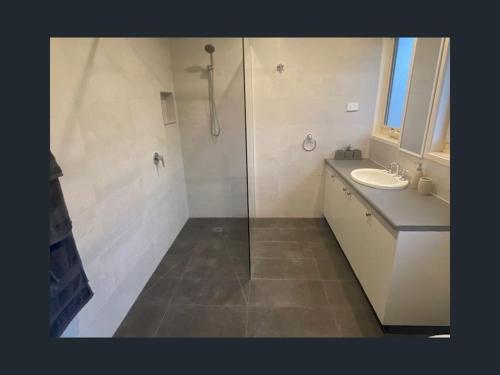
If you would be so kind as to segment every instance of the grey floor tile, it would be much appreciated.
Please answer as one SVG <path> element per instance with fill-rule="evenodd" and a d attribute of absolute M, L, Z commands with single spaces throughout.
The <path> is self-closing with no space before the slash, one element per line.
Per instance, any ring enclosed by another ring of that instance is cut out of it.
<path fill-rule="evenodd" d="M 199 224 L 194 222 L 188 221 L 179 233 L 176 238 L 176 240 L 182 241 L 191 240 L 195 240 L 199 237 L 200 237 L 206 228 L 207 227 L 203 224 Z"/>
<path fill-rule="evenodd" d="M 279 228 L 269 227 L 257 227 L 255 228 L 251 228 L 250 237 L 251 242 L 255 241 L 277 241 L 279 237 Z"/>
<path fill-rule="evenodd" d="M 283 228 L 289 227 L 298 228 L 316 228 L 324 230 L 329 229 L 329 226 L 324 218 L 279 218 L 276 226 Z"/>
<path fill-rule="evenodd" d="M 225 231 L 237 230 L 248 226 L 248 218 L 206 218 L 207 228 L 213 229 L 214 228 L 221 228 Z"/>
<path fill-rule="evenodd" d="M 198 306 L 171 305 L 167 311 L 157 334 L 158 337 L 245 337 L 246 315 L 246 307 Z"/>
<path fill-rule="evenodd" d="M 250 278 L 250 259 L 248 258 L 239 257 L 237 258 L 230 258 L 233 263 L 235 269 L 236 275 L 239 278 L 249 280 Z"/>
<path fill-rule="evenodd" d="M 192 228 L 196 228 L 198 229 L 207 227 L 211 222 L 212 224 L 212 219 L 202 218 L 189 218 L 183 228 L 191 229 Z"/>
<path fill-rule="evenodd" d="M 251 264 L 252 278 L 279 279 L 319 279 L 320 275 L 316 263 L 315 259 L 275 259 L 253 258 Z"/>
<path fill-rule="evenodd" d="M 332 309 L 336 321 L 340 336 L 345 337 L 383 337 L 383 332 L 381 327 L 371 309 L 362 308 L 364 309 L 339 308 L 341 309 Z"/>
<path fill-rule="evenodd" d="M 357 281 L 341 280 L 324 280 L 323 284 L 330 306 L 337 308 L 342 308 L 346 307 L 351 308 L 369 308 L 369 303 L 363 292 L 361 287 Z"/>
<path fill-rule="evenodd" d="M 248 240 L 226 240 L 225 242 L 225 246 L 228 256 L 233 257 L 239 257 L 248 259 L 249 258 L 250 250 L 250 244 Z"/>
<path fill-rule="evenodd" d="M 222 235 L 228 238 L 238 240 L 239 238 L 244 239 L 248 239 L 249 230 L 247 222 L 243 223 L 244 222 L 235 222 L 223 227 Z"/>
<path fill-rule="evenodd" d="M 280 279 L 262 279 L 248 280 L 248 220 L 227 218 L 193 218 L 188 221 L 162 261 L 114 336 L 152 336 L 160 326 L 158 335 L 174 337 L 240 337 L 245 334 L 245 325 L 248 317 L 247 336 L 297 337 L 342 336 L 348 337 L 369 336 L 378 336 L 382 333 L 367 300 L 349 268 L 341 249 L 324 219 L 299 219 L 277 218 L 253 219 L 251 225 L 253 275 L 258 277 L 295 278 L 290 280 Z"/>
<path fill-rule="evenodd" d="M 234 231 L 226 233 L 223 234 L 223 238 L 227 241 L 231 241 L 244 242 L 248 243 L 250 241 L 249 238 L 249 232 L 247 231 Z"/>
<path fill-rule="evenodd" d="M 248 316 L 247 336 L 252 337 L 335 337 L 339 335 L 333 313 L 329 308 L 278 307 L 249 307 Z"/>
<path fill-rule="evenodd" d="M 313 221 L 314 224 L 313 225 L 323 231 L 328 232 L 333 234 L 330 227 L 325 218 L 314 218 Z"/>
<path fill-rule="evenodd" d="M 172 304 L 191 305 L 224 305 L 228 306 L 233 305 L 246 305 L 246 300 L 244 296 L 240 282 L 237 278 L 227 278 L 214 276 L 199 278 L 186 278 L 181 280 L 170 303 Z"/>
<path fill-rule="evenodd" d="M 190 256 L 180 255 L 173 255 L 168 252 L 163 258 L 154 272 L 152 276 L 159 277 L 166 277 L 177 278 L 181 277 L 190 259 Z"/>
<path fill-rule="evenodd" d="M 326 243 L 328 244 L 322 243 L 313 243 L 301 242 L 300 245 L 302 247 L 313 253 L 315 258 L 331 258 L 340 255 L 344 255 L 341 248 L 336 242 Z"/>
<path fill-rule="evenodd" d="M 113 337 L 153 337 L 159 326 L 165 311 L 167 307 L 162 305 L 152 305 L 136 304 L 131 309 L 122 323 L 115 333 Z"/>
<path fill-rule="evenodd" d="M 276 218 L 251 218 L 250 221 L 250 228 L 266 228 L 277 227 L 276 224 L 277 223 Z"/>
<path fill-rule="evenodd" d="M 297 218 L 275 218 L 274 226 L 280 228 L 303 228 L 305 223 L 305 219 Z"/>
<path fill-rule="evenodd" d="M 298 218 L 296 219 L 291 219 L 295 221 L 294 222 L 293 226 L 297 228 L 304 228 L 302 229 L 311 228 L 316 228 L 323 229 L 325 228 L 323 224 L 324 219 L 314 218 Z"/>
<path fill-rule="evenodd" d="M 251 227 L 286 228 L 303 228 L 310 225 L 316 219 L 300 218 L 253 218 L 251 221 Z"/>
<path fill-rule="evenodd" d="M 222 232 L 218 232 L 208 231 L 198 237 L 198 242 L 201 243 L 206 243 L 211 244 L 214 246 L 219 246 L 224 243 L 224 236 Z"/>
<path fill-rule="evenodd" d="M 355 281 L 356 279 L 354 274 L 350 267 L 349 263 L 342 254 L 331 254 L 330 257 L 324 257 L 316 258 L 316 262 L 321 276 L 321 279 L 326 280 L 348 280 Z"/>
<path fill-rule="evenodd" d="M 244 297 L 245 302 L 248 306 L 249 303 L 250 293 L 250 282 L 251 282 L 250 278 L 246 277 L 244 278 L 238 277 L 238 281 L 239 281 L 242 288 L 242 292 Z"/>
<path fill-rule="evenodd" d="M 136 302 L 138 304 L 157 304 L 166 306 L 169 302 L 177 285 L 181 280 L 177 278 L 160 278 L 148 288 L 143 290 L 139 296 Z"/>
<path fill-rule="evenodd" d="M 278 234 L 276 240 L 281 241 L 299 241 L 303 239 L 304 235 L 304 229 L 302 228 L 295 228 L 291 227 L 293 228 L 278 228 Z"/>
<path fill-rule="evenodd" d="M 316 227 L 303 228 L 304 237 L 303 235 L 303 241 L 315 243 L 321 243 L 326 245 L 330 245 L 336 242 L 336 239 L 330 231 L 323 230 Z"/>
<path fill-rule="evenodd" d="M 210 277 L 214 275 L 221 277 L 225 277 L 234 278 L 238 276 L 237 263 L 233 259 L 226 256 L 227 257 L 218 257 L 214 258 L 202 257 L 192 257 L 189 262 L 185 270 L 184 278 L 199 278 Z"/>
<path fill-rule="evenodd" d="M 243 218 L 230 218 L 230 220 L 228 224 L 228 227 L 231 229 L 237 229 L 237 230 L 241 229 L 248 230 L 249 224 L 250 219 L 242 217 Z"/>
<path fill-rule="evenodd" d="M 257 306 L 280 307 L 316 307 L 327 306 L 328 304 L 322 285 L 321 281 L 311 280 L 277 280 L 257 279 L 250 281 L 250 305 Z"/>
<path fill-rule="evenodd" d="M 167 253 L 171 255 L 171 256 L 175 255 L 180 256 L 188 256 L 192 254 L 197 243 L 197 238 L 192 238 L 182 239 L 176 238 L 171 246 L 168 250 Z"/>
<path fill-rule="evenodd" d="M 206 225 L 202 232 L 201 236 L 214 234 L 222 236 L 233 239 L 244 238 L 248 238 L 249 227 L 248 226 L 248 219 L 242 218 L 214 218 L 210 219 L 206 219 L 211 223 L 208 225 Z"/>
<path fill-rule="evenodd" d="M 151 276 L 142 290 L 141 293 L 143 293 L 152 286 L 162 279 L 162 277 L 154 273 L 153 274 L 152 276 Z"/>
<path fill-rule="evenodd" d="M 223 237 L 219 235 L 212 236 L 208 235 L 207 236 L 203 236 L 199 239 L 194 248 L 192 255 L 198 257 L 219 257 L 223 258 L 228 256 L 227 250 L 225 245 L 225 241 Z"/>
<path fill-rule="evenodd" d="M 305 246 L 301 246 L 301 243 L 297 242 L 288 242 L 266 241 L 261 241 L 259 242 L 253 242 L 251 248 L 251 257 L 256 258 L 283 258 L 287 259 L 302 258 L 313 258 L 314 256 L 312 249 Z"/>
<path fill-rule="evenodd" d="M 250 218 L 249 221 L 249 228 L 253 228 L 256 227 L 256 223 L 258 219 L 256 218 Z"/>

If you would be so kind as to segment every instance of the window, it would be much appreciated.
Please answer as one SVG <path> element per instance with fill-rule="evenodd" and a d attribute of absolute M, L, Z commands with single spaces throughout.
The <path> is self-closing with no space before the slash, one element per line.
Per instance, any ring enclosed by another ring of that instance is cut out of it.
<path fill-rule="evenodd" d="M 450 71 L 451 67 L 450 60 L 450 40 L 446 37 L 443 49 L 443 56 L 440 69 L 440 78 L 437 91 L 434 100 L 432 117 L 430 131 L 430 136 L 428 137 L 425 157 L 442 164 L 449 166 L 450 158 L 450 136 L 451 128 L 450 105 L 451 100 L 450 93 Z"/>
<path fill-rule="evenodd" d="M 386 126 L 391 128 L 400 129 L 403 121 L 407 95 L 409 87 L 411 72 L 412 59 L 414 48 L 416 38 L 396 38 L 394 44 L 394 48 L 388 98 L 384 122 Z"/>
<path fill-rule="evenodd" d="M 443 153 L 449 155 L 450 153 L 450 122 L 448 122 L 447 128 L 444 145 L 443 148 Z"/>
<path fill-rule="evenodd" d="M 436 129 L 437 131 L 441 125 L 442 127 L 444 122 L 444 128 L 446 129 L 443 141 L 439 143 L 438 142 L 439 146 L 435 146 L 435 148 L 442 149 L 442 153 L 450 155 L 450 58 L 449 53 L 447 55 L 444 82 L 439 104 L 441 108 L 445 113 L 443 118 L 438 117 L 437 121 L 441 121 L 443 124 L 436 124 Z"/>

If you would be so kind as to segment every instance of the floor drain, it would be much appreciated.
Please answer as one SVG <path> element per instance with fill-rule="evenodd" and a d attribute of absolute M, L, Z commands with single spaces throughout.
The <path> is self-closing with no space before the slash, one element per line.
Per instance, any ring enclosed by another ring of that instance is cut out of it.
<path fill-rule="evenodd" d="M 213 226 L 212 231 L 216 233 L 220 233 L 224 231 L 224 228 L 222 227 L 214 227 Z"/>

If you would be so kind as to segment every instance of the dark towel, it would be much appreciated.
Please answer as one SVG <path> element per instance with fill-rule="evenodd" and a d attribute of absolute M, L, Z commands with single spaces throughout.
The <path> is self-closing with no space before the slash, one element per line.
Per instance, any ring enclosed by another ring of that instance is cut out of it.
<path fill-rule="evenodd" d="M 60 177 L 63 175 L 60 167 L 57 163 L 54 156 L 53 155 L 51 151 L 50 153 L 49 173 L 49 181 Z"/>
<path fill-rule="evenodd" d="M 49 186 L 49 255 L 50 259 L 49 280 L 50 337 L 59 337 L 76 315 L 91 298 L 93 294 L 84 271 L 71 230 L 72 226 L 61 189 L 58 178 L 62 176 L 62 172 L 51 152 L 50 155 Z"/>
<path fill-rule="evenodd" d="M 69 216 L 62 192 L 59 180 L 56 178 L 49 181 L 49 218 L 50 222 L 49 229 L 49 246 L 54 244 L 62 240 L 72 232 L 72 223 Z"/>

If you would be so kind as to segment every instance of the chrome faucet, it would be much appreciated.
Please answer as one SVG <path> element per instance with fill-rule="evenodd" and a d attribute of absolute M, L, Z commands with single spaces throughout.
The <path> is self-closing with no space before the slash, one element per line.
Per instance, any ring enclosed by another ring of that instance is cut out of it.
<path fill-rule="evenodd" d="M 390 163 L 389 171 L 392 175 L 393 174 L 399 175 L 400 165 L 400 164 L 394 161 Z"/>
<path fill-rule="evenodd" d="M 398 171 L 398 175 L 400 180 L 407 180 L 408 178 L 408 171 L 409 173 L 408 169 L 403 168 Z"/>

